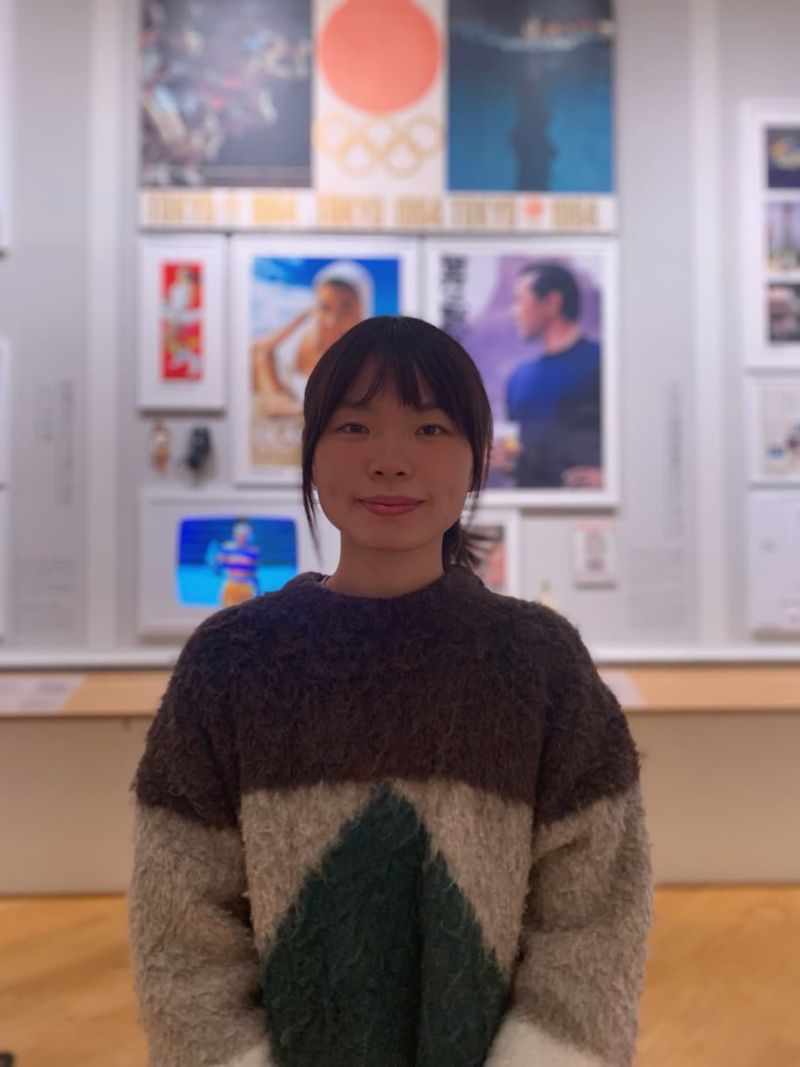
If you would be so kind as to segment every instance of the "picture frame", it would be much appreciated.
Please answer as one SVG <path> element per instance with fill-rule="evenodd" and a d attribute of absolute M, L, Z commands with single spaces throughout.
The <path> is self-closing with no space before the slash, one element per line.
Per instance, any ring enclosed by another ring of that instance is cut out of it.
<path fill-rule="evenodd" d="M 487 504 L 480 497 L 473 514 L 470 510 L 471 506 L 469 499 L 462 516 L 462 523 L 466 529 L 492 538 L 491 546 L 487 549 L 484 561 L 478 572 L 485 585 L 493 592 L 512 597 L 521 598 L 523 594 L 522 555 L 522 519 L 520 511 L 514 508 Z"/>
<path fill-rule="evenodd" d="M 800 369 L 800 168 L 793 165 L 792 145 L 800 151 L 800 97 L 794 98 L 753 98 L 742 105 L 740 123 L 741 157 L 741 237 L 742 335 L 744 339 L 744 365 L 749 368 L 778 369 Z"/>
<path fill-rule="evenodd" d="M 139 408 L 144 411 L 217 411 L 225 408 L 225 383 L 224 350 L 226 319 L 227 240 L 223 235 L 142 236 L 139 241 L 138 282 L 138 340 Z"/>
<path fill-rule="evenodd" d="M 800 485 L 800 374 L 792 376 L 770 374 L 746 379 L 746 404 L 748 420 L 749 481 L 754 485 Z"/>
<path fill-rule="evenodd" d="M 414 314 L 418 313 L 419 257 L 418 243 L 412 238 L 309 236 L 256 237 L 247 235 L 231 238 L 231 416 L 233 481 L 240 485 L 300 485 L 300 454 L 303 394 L 308 374 L 325 348 L 357 321 L 378 314 Z"/>
<path fill-rule="evenodd" d="M 434 238 L 425 242 L 424 316 L 459 339 L 479 367 L 489 396 L 495 424 L 492 464 L 482 498 L 491 504 L 548 509 L 567 507 L 580 509 L 607 508 L 619 503 L 619 440 L 618 253 L 616 240 L 597 238 L 508 238 Z M 542 363 L 546 342 L 533 333 L 542 326 L 530 317 L 531 290 L 541 276 L 548 294 L 545 300 L 573 317 L 559 330 L 568 343 L 563 364 Z M 549 411 L 543 398 L 556 388 L 562 398 Z M 575 385 L 563 386 L 556 379 L 575 373 Z M 565 296 L 552 286 L 561 285 L 570 296 L 565 309 Z"/>
<path fill-rule="evenodd" d="M 0 338 L 0 487 L 8 485 L 11 475 L 11 445 L 12 441 L 11 424 L 13 406 L 11 399 L 11 355 L 10 342 L 4 338 Z"/>
<path fill-rule="evenodd" d="M 0 488 L 0 642 L 4 639 L 7 633 L 8 615 L 7 605 L 8 599 L 9 552 L 10 541 L 9 524 L 10 519 L 9 508 L 9 493 L 7 489 Z"/>
<path fill-rule="evenodd" d="M 0 0 L 0 255 L 9 252 L 12 242 L 12 203 L 13 141 L 15 66 L 13 42 L 15 30 L 15 0 Z"/>
<path fill-rule="evenodd" d="M 749 633 L 758 638 L 800 639 L 800 493 L 783 490 L 763 490 L 750 493 L 747 511 L 748 532 L 747 543 L 747 618 Z"/>
<path fill-rule="evenodd" d="M 278 588 L 302 571 L 334 572 L 339 557 L 339 533 L 317 508 L 317 526 L 320 550 L 318 556 L 306 519 L 300 494 L 291 490 L 238 493 L 229 491 L 210 492 L 172 491 L 160 488 L 141 489 L 139 499 L 139 521 L 136 625 L 139 636 L 184 638 L 214 611 L 255 595 L 255 589 L 244 590 L 236 587 L 256 581 L 258 593 Z M 232 543 L 240 537 L 234 528 L 241 522 L 251 527 L 242 548 Z"/>

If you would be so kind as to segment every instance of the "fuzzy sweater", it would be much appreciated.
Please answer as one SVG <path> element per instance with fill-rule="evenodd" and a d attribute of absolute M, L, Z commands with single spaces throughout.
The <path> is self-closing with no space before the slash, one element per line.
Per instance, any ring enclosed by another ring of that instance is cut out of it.
<path fill-rule="evenodd" d="M 136 993 L 154 1067 L 624 1067 L 632 1063 L 652 906 L 650 851 L 640 791 L 638 756 L 619 704 L 600 678 L 577 632 L 564 618 L 543 606 L 493 594 L 468 571 L 456 567 L 421 590 L 390 599 L 351 597 L 328 589 L 316 573 L 301 574 L 280 590 L 217 613 L 199 627 L 182 651 L 147 739 L 135 779 L 134 868 L 128 901 Z"/>

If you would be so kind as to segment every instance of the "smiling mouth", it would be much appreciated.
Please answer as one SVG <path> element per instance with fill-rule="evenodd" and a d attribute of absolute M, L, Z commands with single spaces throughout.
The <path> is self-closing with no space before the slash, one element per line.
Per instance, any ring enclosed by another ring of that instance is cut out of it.
<path fill-rule="evenodd" d="M 395 516 L 409 513 L 421 505 L 422 501 L 407 498 L 377 497 L 359 501 L 373 514 L 387 516 Z"/>

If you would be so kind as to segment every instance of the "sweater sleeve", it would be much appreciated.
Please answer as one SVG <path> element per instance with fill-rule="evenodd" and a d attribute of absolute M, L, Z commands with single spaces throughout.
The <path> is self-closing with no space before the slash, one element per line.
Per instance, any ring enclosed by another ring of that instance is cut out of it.
<path fill-rule="evenodd" d="M 529 889 L 509 1006 L 496 1035 L 485 1067 L 629 1067 L 633 1063 L 652 909 L 651 857 L 640 786 L 638 754 L 619 704 L 597 672 L 575 628 L 556 615 L 547 659 L 549 677 L 545 733 L 539 770 Z"/>
<path fill-rule="evenodd" d="M 261 998 L 259 967 L 251 929 L 242 841 L 238 827 L 233 742 L 224 703 L 230 699 L 226 674 L 226 654 L 220 639 L 225 611 L 203 624 L 184 647 L 149 733 L 134 782 L 134 857 L 128 904 L 131 951 L 140 1019 L 148 1040 L 150 1067 L 273 1067 Z"/>

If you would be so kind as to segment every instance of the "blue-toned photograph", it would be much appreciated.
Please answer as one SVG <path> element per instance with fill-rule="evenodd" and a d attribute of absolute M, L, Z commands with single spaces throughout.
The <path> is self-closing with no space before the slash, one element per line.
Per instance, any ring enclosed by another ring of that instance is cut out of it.
<path fill-rule="evenodd" d="M 615 27 L 611 0 L 506 0 L 502 5 L 484 0 L 451 0 L 449 27 L 449 138 L 448 183 L 450 191 L 561 193 L 595 195 L 610 194 L 614 188 L 614 161 L 613 72 Z"/>
<path fill-rule="evenodd" d="M 277 517 L 259 518 L 215 516 L 183 519 L 178 526 L 176 540 L 176 596 L 179 604 L 213 607 L 226 607 L 243 602 L 254 596 L 279 589 L 298 573 L 298 544 L 296 524 L 293 519 Z"/>
<path fill-rule="evenodd" d="M 800 190 L 800 128 L 794 127 L 771 127 L 766 132 L 767 172 L 767 184 L 769 189 L 791 189 Z"/>

